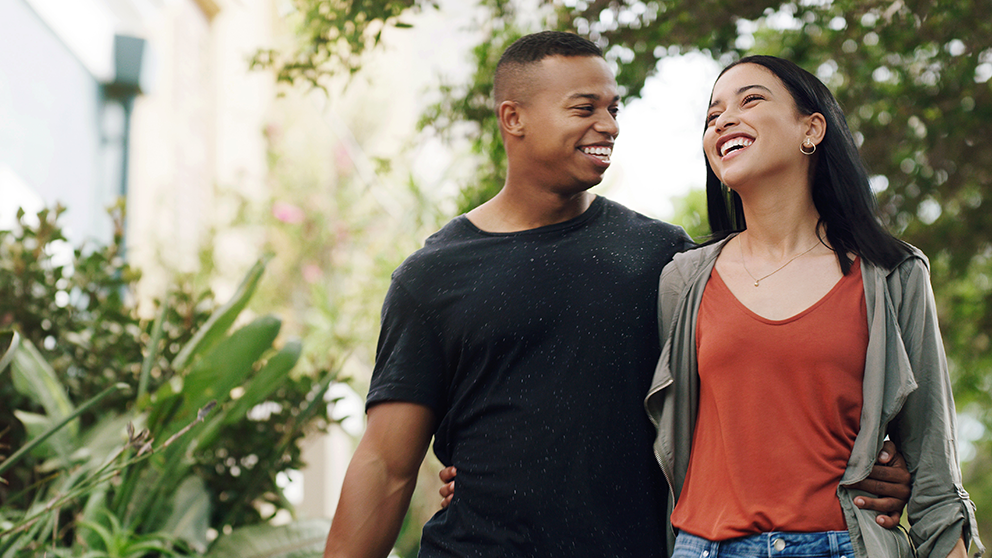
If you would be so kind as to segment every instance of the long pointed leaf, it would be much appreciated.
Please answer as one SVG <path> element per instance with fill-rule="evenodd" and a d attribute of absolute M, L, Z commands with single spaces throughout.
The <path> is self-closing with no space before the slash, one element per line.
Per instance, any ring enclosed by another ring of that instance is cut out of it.
<path fill-rule="evenodd" d="M 55 372 L 29 340 L 23 339 L 14 353 L 12 365 L 12 377 L 15 388 L 21 393 L 39 403 L 45 410 L 47 415 L 54 420 L 60 419 L 73 412 L 73 406 L 64 388 Z M 73 436 L 78 432 L 78 425 L 71 425 L 70 431 Z"/>
<path fill-rule="evenodd" d="M 163 300 L 159 313 L 153 325 L 151 334 L 151 338 L 148 343 L 148 352 L 143 359 L 137 395 L 137 399 L 141 400 L 146 393 L 150 374 L 155 361 L 159 354 L 158 347 L 163 334 L 165 318 L 169 310 L 169 305 L 167 300 Z"/>
<path fill-rule="evenodd" d="M 267 258 L 262 258 L 248 272 L 230 300 L 213 313 L 187 344 L 180 351 L 172 363 L 172 368 L 177 371 L 183 370 L 197 354 L 204 352 L 220 341 L 247 304 L 257 287 L 265 268 Z"/>
<path fill-rule="evenodd" d="M 0 332 L 0 374 L 4 371 L 13 359 L 14 353 L 19 344 L 20 338 L 17 332 L 12 330 L 8 330 Z"/>
<path fill-rule="evenodd" d="M 229 399 L 231 390 L 242 383 L 252 371 L 254 365 L 271 347 L 281 327 L 280 319 L 271 316 L 263 316 L 238 330 L 220 342 L 197 362 L 183 380 L 182 401 L 178 410 L 166 424 L 149 424 L 149 428 L 157 439 L 166 439 L 195 418 L 200 408 L 213 399 L 222 404 Z"/>
<path fill-rule="evenodd" d="M 74 438 L 66 431 L 55 432 L 42 444 L 38 445 L 32 449 L 34 457 L 42 459 L 59 458 L 54 460 L 57 464 L 56 468 L 65 464 L 65 459 L 74 449 Z M 42 435 L 52 428 L 56 421 L 46 415 L 18 410 L 12 412 L 24 429 L 27 439 L 33 439 Z M 50 471 L 49 468 L 41 472 Z"/>
<path fill-rule="evenodd" d="M 262 402 L 277 389 L 285 383 L 288 373 L 295 365 L 303 348 L 298 341 L 290 341 L 278 353 L 270 358 L 262 368 L 248 383 L 243 394 L 226 409 L 221 411 L 201 428 L 196 436 L 197 447 L 205 447 L 213 444 L 221 429 L 224 425 L 233 423 L 244 418 L 250 409 Z"/>
<path fill-rule="evenodd" d="M 81 405 L 57 424 L 41 435 L 31 440 L 12 455 L 0 463 L 0 475 L 8 469 L 34 448 L 42 443 L 50 436 L 64 427 L 83 413 L 98 403 L 107 396 L 117 391 L 130 388 L 127 384 L 119 383 L 107 388 Z"/>
<path fill-rule="evenodd" d="M 240 420 L 253 407 L 261 403 L 274 391 L 286 381 L 286 377 L 298 361 L 303 348 L 299 341 L 294 340 L 286 343 L 278 353 L 270 358 L 262 368 L 247 385 L 243 394 L 225 415 L 225 422 L 229 424 Z"/>

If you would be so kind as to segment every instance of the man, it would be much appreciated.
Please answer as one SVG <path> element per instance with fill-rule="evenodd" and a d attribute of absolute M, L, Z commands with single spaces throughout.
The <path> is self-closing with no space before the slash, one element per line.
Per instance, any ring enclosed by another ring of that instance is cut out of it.
<path fill-rule="evenodd" d="M 571 33 L 543 32 L 522 38 L 505 51 L 493 80 L 497 115 L 509 163 L 504 187 L 494 198 L 448 224 L 396 270 L 384 304 L 375 368 L 367 403 L 368 425 L 347 472 L 339 506 L 328 537 L 325 556 L 386 556 L 393 545 L 413 491 L 418 470 L 431 439 L 440 462 L 458 467 L 457 496 L 424 526 L 420 556 L 617 557 L 661 556 L 665 553 L 664 515 L 667 511 L 667 485 L 651 452 L 654 431 L 641 406 L 659 353 L 655 304 L 660 271 L 676 252 L 692 244 L 681 228 L 652 220 L 587 191 L 602 180 L 619 130 L 615 119 L 619 98 L 616 81 L 598 46 Z"/>

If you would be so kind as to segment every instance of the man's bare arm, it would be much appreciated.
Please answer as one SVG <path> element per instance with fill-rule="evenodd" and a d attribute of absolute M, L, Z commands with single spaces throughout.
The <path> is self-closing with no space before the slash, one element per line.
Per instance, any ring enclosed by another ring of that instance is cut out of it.
<path fill-rule="evenodd" d="M 385 402 L 369 408 L 367 427 L 347 470 L 338 506 L 333 519 L 324 552 L 324 558 L 386 558 L 396 539 L 416 484 L 417 475 L 431 439 L 435 421 L 433 413 L 426 407 L 417 404 L 400 402 Z"/>

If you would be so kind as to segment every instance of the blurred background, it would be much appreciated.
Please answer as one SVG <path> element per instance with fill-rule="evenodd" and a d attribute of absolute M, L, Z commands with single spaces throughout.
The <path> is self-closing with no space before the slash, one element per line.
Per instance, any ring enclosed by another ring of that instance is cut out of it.
<path fill-rule="evenodd" d="M 984 199 L 992 194 L 992 23 L 987 0 L 744 0 L 1 0 L 0 7 L 0 323 L 12 362 L 0 377 L 0 556 L 82 556 L 235 555 L 249 548 L 321 548 L 347 463 L 364 426 L 364 403 L 378 330 L 378 313 L 392 270 L 442 224 L 498 192 L 505 164 L 489 98 L 493 68 L 504 48 L 522 34 L 548 28 L 578 32 L 600 43 L 617 73 L 623 99 L 614 161 L 598 192 L 648 215 L 683 225 L 697 239 L 706 234 L 700 137 L 710 88 L 721 67 L 744 54 L 765 53 L 790 58 L 822 78 L 840 100 L 869 167 L 886 226 L 928 253 L 959 415 L 958 447 L 966 488 L 978 505 L 980 530 L 992 534 L 992 218 Z M 416 556 L 420 527 L 438 508 L 437 462 L 429 457 L 395 553 Z"/>

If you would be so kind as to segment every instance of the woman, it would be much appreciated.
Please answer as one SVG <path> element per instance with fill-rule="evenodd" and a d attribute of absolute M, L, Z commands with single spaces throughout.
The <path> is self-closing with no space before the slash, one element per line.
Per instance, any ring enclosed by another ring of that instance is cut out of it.
<path fill-rule="evenodd" d="M 711 226 L 717 241 L 675 257 L 662 274 L 659 304 L 660 328 L 666 342 L 645 406 L 659 430 L 655 452 L 676 497 L 670 524 L 678 533 L 674 556 L 911 556 L 910 541 L 922 556 L 966 556 L 966 542 L 983 551 L 975 530 L 974 507 L 962 487 L 954 439 L 954 408 L 924 254 L 888 234 L 875 219 L 875 201 L 855 144 L 838 104 L 820 80 L 786 60 L 756 55 L 727 66 L 714 85 L 703 138 Z M 853 485 L 867 476 L 886 435 L 893 438 L 915 475 L 908 510 L 910 533 L 879 527 L 871 513 L 852 506 Z"/>

